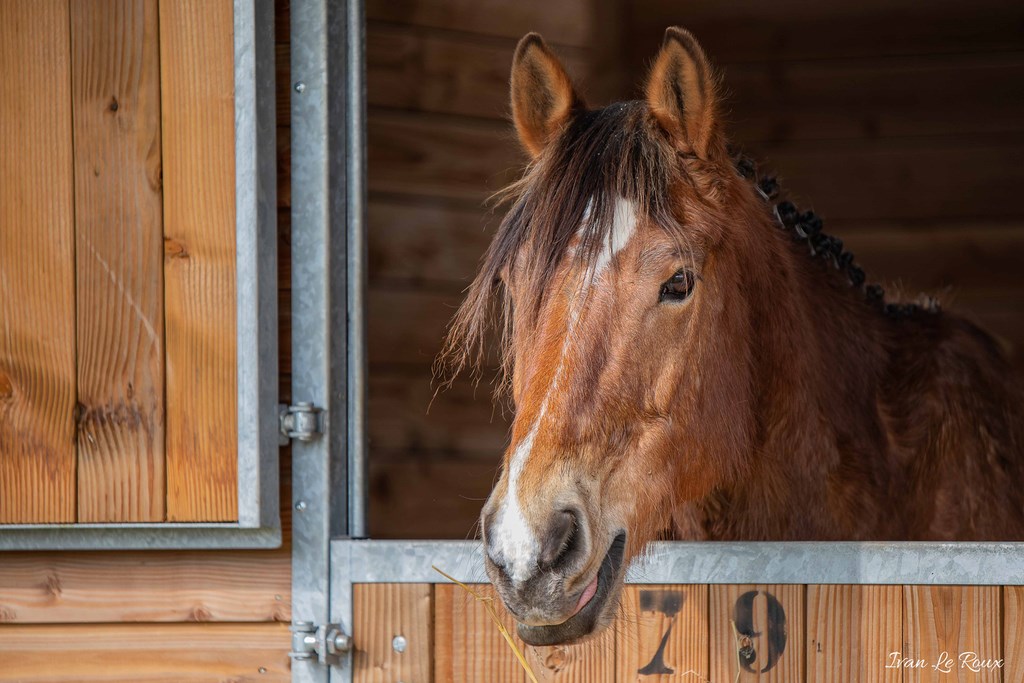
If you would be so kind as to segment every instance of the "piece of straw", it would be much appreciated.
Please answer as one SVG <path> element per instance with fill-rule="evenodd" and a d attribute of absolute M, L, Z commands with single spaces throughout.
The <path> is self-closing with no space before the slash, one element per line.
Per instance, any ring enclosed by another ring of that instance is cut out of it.
<path fill-rule="evenodd" d="M 532 683 L 539 683 L 531 669 L 524 655 L 502 622 L 493 606 L 493 598 L 482 596 L 460 581 L 454 578 L 432 564 L 433 569 L 447 579 L 460 587 L 469 594 L 477 601 L 483 603 L 490 617 L 513 652 Z"/>

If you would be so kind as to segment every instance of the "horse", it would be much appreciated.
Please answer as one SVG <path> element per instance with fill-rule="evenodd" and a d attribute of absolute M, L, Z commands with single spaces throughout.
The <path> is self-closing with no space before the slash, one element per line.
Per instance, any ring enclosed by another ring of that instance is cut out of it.
<path fill-rule="evenodd" d="M 500 386 L 510 391 L 515 413 L 501 474 L 480 515 L 486 570 L 525 642 L 537 645 L 577 642 L 606 627 L 616 610 L 626 568 L 652 540 L 1024 540 L 1024 408 L 1007 358 L 992 337 L 967 320 L 943 311 L 934 300 L 894 301 L 867 277 L 838 239 L 824 234 L 820 218 L 779 199 L 779 184 L 729 145 L 720 120 L 720 80 L 692 34 L 671 27 L 651 68 L 642 99 L 589 109 L 556 56 L 537 33 L 524 36 L 515 51 L 510 82 L 512 120 L 530 163 L 505 195 L 509 207 L 451 324 L 443 359 L 452 373 L 481 361 L 495 329 L 502 341 Z"/>

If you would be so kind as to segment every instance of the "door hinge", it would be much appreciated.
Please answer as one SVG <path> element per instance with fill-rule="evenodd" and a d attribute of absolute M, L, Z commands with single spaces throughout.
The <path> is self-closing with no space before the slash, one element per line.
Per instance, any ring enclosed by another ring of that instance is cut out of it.
<path fill-rule="evenodd" d="M 322 665 L 335 666 L 339 665 L 343 656 L 351 650 L 352 644 L 351 637 L 342 632 L 338 624 L 315 625 L 311 622 L 298 621 L 293 623 L 290 628 L 292 635 L 292 650 L 288 655 L 294 660 L 318 660 Z"/>
<path fill-rule="evenodd" d="M 306 442 L 311 441 L 321 435 L 323 431 L 321 414 L 324 410 L 309 402 L 298 402 L 291 406 L 278 405 L 279 416 L 280 445 L 287 445 L 291 439 Z"/>

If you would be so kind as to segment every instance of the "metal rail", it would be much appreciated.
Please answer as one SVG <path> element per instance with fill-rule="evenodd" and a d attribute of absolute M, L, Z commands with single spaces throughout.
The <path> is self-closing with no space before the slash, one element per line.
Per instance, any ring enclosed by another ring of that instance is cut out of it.
<path fill-rule="evenodd" d="M 750 583 L 815 584 L 1024 585 L 1024 543 L 837 542 L 656 542 L 627 572 L 627 582 L 637 584 L 746 584 Z M 448 581 L 431 567 L 435 566 L 465 583 L 486 583 L 481 543 L 474 541 L 379 541 L 338 539 L 332 542 L 332 575 L 334 583 L 445 583 Z"/>

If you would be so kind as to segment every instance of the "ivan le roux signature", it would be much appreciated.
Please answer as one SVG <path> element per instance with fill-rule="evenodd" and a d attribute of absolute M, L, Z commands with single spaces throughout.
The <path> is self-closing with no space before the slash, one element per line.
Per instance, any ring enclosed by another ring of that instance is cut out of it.
<path fill-rule="evenodd" d="M 956 659 L 950 656 L 948 652 L 944 651 L 940 653 L 936 661 L 930 662 L 924 659 L 903 658 L 900 651 L 889 652 L 886 669 L 919 669 L 930 668 L 941 673 L 949 673 L 955 668 L 969 670 L 973 672 L 1003 668 L 1003 659 L 982 659 L 977 653 L 969 651 L 960 653 Z"/>

